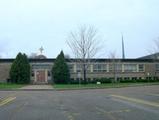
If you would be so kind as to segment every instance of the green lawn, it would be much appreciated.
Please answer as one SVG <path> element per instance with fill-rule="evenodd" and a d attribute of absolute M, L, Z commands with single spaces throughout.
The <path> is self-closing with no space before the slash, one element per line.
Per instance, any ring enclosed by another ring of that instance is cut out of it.
<path fill-rule="evenodd" d="M 26 85 L 17 84 L 5 83 L 0 83 L 0 89 L 13 89 L 20 88 Z"/>
<path fill-rule="evenodd" d="M 73 84 L 55 84 L 52 86 L 56 89 L 80 89 L 95 88 L 112 88 L 125 87 L 136 86 L 140 86 L 155 85 L 159 85 L 159 82 L 154 82 L 156 83 L 113 83 L 115 84 L 110 83 L 97 85 L 98 84 L 87 84 L 85 85 L 81 84 L 83 85 Z"/>

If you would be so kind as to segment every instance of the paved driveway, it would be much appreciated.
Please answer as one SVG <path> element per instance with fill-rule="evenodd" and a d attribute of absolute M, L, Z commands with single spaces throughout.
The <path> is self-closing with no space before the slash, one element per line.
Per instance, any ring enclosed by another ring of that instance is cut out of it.
<path fill-rule="evenodd" d="M 5 97 L 0 102 L 0 120 L 159 120 L 159 86 L 155 85 L 157 86 L 141 87 L 117 88 L 110 89 L 92 90 L 85 90 L 63 91 L 0 91 L 0 96 Z"/>

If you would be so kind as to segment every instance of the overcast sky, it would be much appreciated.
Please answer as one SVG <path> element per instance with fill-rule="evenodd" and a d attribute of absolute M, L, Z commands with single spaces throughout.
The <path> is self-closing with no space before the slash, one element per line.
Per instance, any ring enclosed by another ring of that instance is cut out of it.
<path fill-rule="evenodd" d="M 153 40 L 159 37 L 159 0 L 0 0 L 0 56 L 7 58 L 14 58 L 18 52 L 24 52 L 27 54 L 34 52 L 38 52 L 38 50 L 42 45 L 44 49 L 44 54 L 49 58 L 56 57 L 60 50 L 64 50 L 65 53 L 72 55 L 71 51 L 65 42 L 70 31 L 73 31 L 77 29 L 79 25 L 94 25 L 98 30 L 104 43 L 104 47 L 103 51 L 104 53 L 102 57 L 107 57 L 110 51 L 115 51 L 118 57 L 121 57 L 121 32 L 124 36 L 126 57 L 129 58 L 134 58 L 142 56 L 148 54 L 148 50 L 153 49 L 154 44 Z"/>

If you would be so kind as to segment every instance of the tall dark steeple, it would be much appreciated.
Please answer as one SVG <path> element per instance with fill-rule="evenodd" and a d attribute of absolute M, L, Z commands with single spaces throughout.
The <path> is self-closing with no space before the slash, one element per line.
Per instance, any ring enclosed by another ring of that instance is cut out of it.
<path fill-rule="evenodd" d="M 123 33 L 122 36 L 122 59 L 125 59 L 125 51 L 124 46 L 124 42 Z"/>

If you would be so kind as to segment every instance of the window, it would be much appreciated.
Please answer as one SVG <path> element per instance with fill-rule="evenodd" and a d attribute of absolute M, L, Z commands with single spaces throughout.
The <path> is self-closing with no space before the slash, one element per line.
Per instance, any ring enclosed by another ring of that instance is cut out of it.
<path fill-rule="evenodd" d="M 142 80 L 142 77 L 139 77 L 139 80 Z"/>
<path fill-rule="evenodd" d="M 76 67 L 77 72 L 81 72 L 82 70 L 82 65 L 81 64 L 77 64 Z"/>
<path fill-rule="evenodd" d="M 122 64 L 115 64 L 115 71 L 118 72 L 122 72 Z"/>
<path fill-rule="evenodd" d="M 31 76 L 34 77 L 34 71 L 32 71 Z"/>
<path fill-rule="evenodd" d="M 132 80 L 137 80 L 137 77 L 132 77 Z"/>
<path fill-rule="evenodd" d="M 49 70 L 48 72 L 48 77 L 52 76 L 51 75 L 51 72 Z"/>
<path fill-rule="evenodd" d="M 106 72 L 107 70 L 107 64 L 94 64 L 93 67 L 93 72 Z"/>
<path fill-rule="evenodd" d="M 159 72 L 159 64 L 156 64 L 156 71 Z"/>
<path fill-rule="evenodd" d="M 139 64 L 138 67 L 139 72 L 143 72 L 144 70 L 144 65 L 143 64 Z"/>
<path fill-rule="evenodd" d="M 122 64 L 109 64 L 109 72 L 122 72 Z"/>
<path fill-rule="evenodd" d="M 87 78 L 87 81 L 90 82 L 91 80 L 91 78 Z"/>
<path fill-rule="evenodd" d="M 90 64 L 86 66 L 87 72 L 91 72 L 91 65 Z"/>
<path fill-rule="evenodd" d="M 32 69 L 52 69 L 52 65 L 50 64 L 33 64 L 32 67 Z"/>
<path fill-rule="evenodd" d="M 76 68 L 77 72 L 82 72 L 83 66 L 82 65 L 84 64 L 76 64 Z M 91 70 L 90 64 L 86 64 L 85 67 L 87 72 L 90 72 Z"/>
<path fill-rule="evenodd" d="M 124 80 L 130 80 L 130 78 L 128 77 L 124 77 Z"/>
<path fill-rule="evenodd" d="M 124 78 L 121 77 L 117 77 L 117 81 L 120 81 Z"/>
<path fill-rule="evenodd" d="M 137 72 L 137 65 L 135 64 L 124 64 L 124 71 L 127 72 Z"/>
<path fill-rule="evenodd" d="M 114 67 L 113 64 L 109 64 L 109 72 L 113 72 Z"/>
<path fill-rule="evenodd" d="M 70 64 L 68 65 L 70 73 L 73 73 L 74 71 L 74 64 Z"/>

